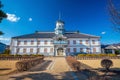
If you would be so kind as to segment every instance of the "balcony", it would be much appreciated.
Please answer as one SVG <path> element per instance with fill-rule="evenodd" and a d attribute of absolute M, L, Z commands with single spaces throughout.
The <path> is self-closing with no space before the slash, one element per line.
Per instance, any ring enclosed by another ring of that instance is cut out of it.
<path fill-rule="evenodd" d="M 68 43 L 68 41 L 59 41 L 55 40 L 54 39 L 53 44 L 58 45 L 67 45 Z"/>

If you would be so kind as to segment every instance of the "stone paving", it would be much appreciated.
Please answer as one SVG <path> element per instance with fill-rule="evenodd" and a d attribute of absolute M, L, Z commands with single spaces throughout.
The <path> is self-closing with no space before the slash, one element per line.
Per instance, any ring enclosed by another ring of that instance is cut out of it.
<path fill-rule="evenodd" d="M 55 57 L 51 58 L 45 58 L 46 61 L 42 64 L 41 65 L 37 65 L 37 66 L 28 71 L 15 74 L 6 76 L 0 76 L 0 80 L 74 80 L 74 79 L 72 75 L 72 71 L 70 71 L 70 68 L 67 63 L 64 57 Z"/>

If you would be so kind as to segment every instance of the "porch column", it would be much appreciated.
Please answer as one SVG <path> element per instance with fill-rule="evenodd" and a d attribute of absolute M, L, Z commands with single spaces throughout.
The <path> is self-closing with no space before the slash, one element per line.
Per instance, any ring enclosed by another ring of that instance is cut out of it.
<path fill-rule="evenodd" d="M 64 52 L 63 53 L 65 57 L 66 55 L 66 48 L 64 48 Z"/>
<path fill-rule="evenodd" d="M 59 56 L 57 54 L 57 48 L 55 48 L 55 56 Z"/>

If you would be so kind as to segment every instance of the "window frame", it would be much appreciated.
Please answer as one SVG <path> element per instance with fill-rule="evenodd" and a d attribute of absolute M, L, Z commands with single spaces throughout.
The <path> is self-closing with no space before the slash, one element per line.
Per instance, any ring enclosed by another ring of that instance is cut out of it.
<path fill-rule="evenodd" d="M 34 45 L 34 40 L 31 40 L 31 45 Z"/>
<path fill-rule="evenodd" d="M 73 40 L 73 44 L 76 44 L 76 40 Z"/>

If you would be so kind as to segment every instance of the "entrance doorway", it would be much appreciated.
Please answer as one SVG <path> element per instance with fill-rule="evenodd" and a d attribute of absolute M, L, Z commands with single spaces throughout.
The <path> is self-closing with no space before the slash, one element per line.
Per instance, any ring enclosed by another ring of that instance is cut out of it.
<path fill-rule="evenodd" d="M 57 51 L 57 55 L 59 56 L 63 56 L 64 49 L 62 48 L 58 48 Z"/>

